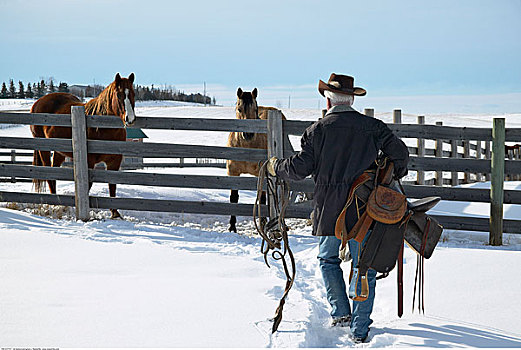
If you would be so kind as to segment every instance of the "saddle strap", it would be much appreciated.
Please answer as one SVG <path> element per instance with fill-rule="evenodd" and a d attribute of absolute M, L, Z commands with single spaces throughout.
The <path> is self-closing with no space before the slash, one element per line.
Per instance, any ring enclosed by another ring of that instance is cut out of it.
<path fill-rule="evenodd" d="M 356 190 L 370 180 L 371 176 L 369 172 L 366 171 L 359 176 L 352 185 L 350 189 L 346 203 L 338 217 L 335 226 L 335 236 L 343 242 L 342 249 L 350 238 L 351 239 L 355 236 L 351 236 L 352 231 L 348 233 L 346 230 L 346 225 L 345 218 L 349 207 L 353 202 Z"/>
<path fill-rule="evenodd" d="M 431 221 L 428 216 L 424 229 L 424 234 L 422 238 L 422 242 L 420 251 L 417 257 L 417 264 L 415 280 L 414 286 L 413 301 L 413 313 L 414 311 L 415 302 L 416 296 L 416 291 L 418 291 L 418 312 L 424 313 L 424 260 L 424 256 L 427 239 L 430 227 Z"/>
<path fill-rule="evenodd" d="M 374 220 L 374 219 L 369 216 L 366 210 L 364 213 L 357 222 L 353 228 L 350 232 L 350 236 L 354 237 L 355 241 L 356 241 L 360 244 L 362 243 Z"/>
<path fill-rule="evenodd" d="M 397 292 L 398 298 L 398 317 L 401 318 L 403 314 L 403 250 L 404 252 L 403 242 L 398 256 L 397 267 L 398 269 L 397 278 L 398 294 Z"/>

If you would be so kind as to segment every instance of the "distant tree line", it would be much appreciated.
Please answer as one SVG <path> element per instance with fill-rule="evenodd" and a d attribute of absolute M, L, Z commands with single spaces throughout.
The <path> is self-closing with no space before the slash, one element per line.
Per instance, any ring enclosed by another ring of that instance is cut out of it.
<path fill-rule="evenodd" d="M 211 98 L 209 96 L 205 96 L 199 93 L 193 94 L 187 94 L 172 87 L 156 88 L 152 83 L 151 87 L 137 85 L 135 86 L 136 100 L 172 100 L 177 101 L 192 102 L 211 105 L 210 104 L 216 105 L 215 97 Z"/>
<path fill-rule="evenodd" d="M 8 83 L 3 82 L 0 91 L 0 98 L 4 99 L 9 98 L 39 98 L 49 93 L 58 92 L 70 92 L 75 94 L 82 98 L 95 97 L 106 87 L 96 84 L 84 86 L 78 86 L 74 85 L 70 87 L 66 82 L 60 82 L 57 87 L 51 77 L 47 82 L 43 79 L 36 83 L 30 83 L 25 84 L 19 80 L 17 89 L 14 82 L 11 78 Z M 205 96 L 199 93 L 193 94 L 187 94 L 181 91 L 177 90 L 173 87 L 157 88 L 152 85 L 150 87 L 146 86 L 135 85 L 136 100 L 169 100 L 191 102 L 211 105 L 215 105 L 216 101 L 215 97 Z"/>
<path fill-rule="evenodd" d="M 15 86 L 13 79 L 10 79 L 8 84 L 9 88 L 3 81 L 0 91 L 0 98 L 4 99 L 7 98 L 39 98 L 49 93 L 56 92 L 69 92 L 68 84 L 64 82 L 60 82 L 57 88 L 52 78 L 47 82 L 43 79 L 37 83 L 30 83 L 30 82 L 25 85 L 22 81 L 18 81 L 18 90 Z"/>

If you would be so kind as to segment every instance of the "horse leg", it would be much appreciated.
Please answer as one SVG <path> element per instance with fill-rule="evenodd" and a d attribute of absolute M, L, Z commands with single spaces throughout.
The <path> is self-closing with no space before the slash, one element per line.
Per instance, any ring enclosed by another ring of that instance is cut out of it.
<path fill-rule="evenodd" d="M 41 151 L 35 150 L 33 160 L 33 165 L 42 166 L 51 166 L 51 160 L 50 151 Z M 44 180 L 34 179 L 33 181 L 35 188 L 36 192 L 40 193 L 45 191 Z M 50 180 L 47 180 L 51 194 L 56 194 L 56 191 L 51 188 Z"/>
<path fill-rule="evenodd" d="M 65 156 L 55 151 L 54 150 L 53 154 L 51 167 L 60 167 L 64 161 L 65 160 Z M 47 180 L 51 194 L 55 194 L 57 193 L 56 188 L 56 180 Z"/>
<path fill-rule="evenodd" d="M 239 197 L 239 195 L 238 190 L 231 190 L 230 199 L 230 203 L 238 203 Z M 236 224 L 236 216 L 232 215 L 230 219 L 230 222 L 229 231 L 233 231 L 233 232 L 237 233 Z"/>
<path fill-rule="evenodd" d="M 227 175 L 230 176 L 240 176 L 241 172 L 238 169 L 238 164 L 240 164 L 236 161 L 231 160 L 227 160 Z M 239 195 L 238 190 L 231 190 L 230 199 L 230 203 L 238 203 L 239 197 Z M 231 232 L 237 232 L 236 225 L 236 218 L 233 214 L 230 218 L 229 225 L 230 223 L 229 230 Z"/>
<path fill-rule="evenodd" d="M 96 156 L 92 155 L 88 155 L 87 157 L 88 169 L 94 169 L 94 168 L 98 161 Z M 89 181 L 89 185 L 88 190 L 90 193 L 90 190 L 93 184 L 93 182 Z"/>
<path fill-rule="evenodd" d="M 116 156 L 115 156 L 108 160 L 105 160 L 107 170 L 112 170 L 116 171 L 119 170 L 123 157 L 120 155 Z M 110 184 L 109 182 L 109 196 L 115 198 L 116 196 L 116 184 Z M 110 209 L 111 213 L 111 218 L 114 219 L 119 218 L 123 218 L 117 209 Z"/>

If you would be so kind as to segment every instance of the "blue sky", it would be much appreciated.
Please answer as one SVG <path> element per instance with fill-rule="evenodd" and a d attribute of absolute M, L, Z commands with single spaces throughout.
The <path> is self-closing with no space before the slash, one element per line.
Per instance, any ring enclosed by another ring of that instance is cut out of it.
<path fill-rule="evenodd" d="M 127 75 L 133 71 L 139 84 L 168 84 L 182 88 L 202 90 L 203 81 L 207 82 L 209 92 L 224 104 L 233 103 L 235 89 L 240 86 L 247 90 L 258 86 L 261 96 L 271 96 L 269 102 L 288 103 L 288 96 L 292 94 L 293 106 L 317 108 L 319 96 L 316 89 L 318 79 L 326 80 L 331 72 L 344 73 L 355 76 L 355 84 L 368 89 L 368 97 L 376 98 L 427 95 L 480 95 L 521 93 L 521 0 L 472 1 L 460 0 L 416 1 L 412 0 L 380 1 L 310 1 L 304 0 L 222 1 L 46 0 L 0 0 L 0 81 L 15 80 L 34 81 L 42 77 L 51 77 L 72 83 L 109 83 L 117 72 Z"/>

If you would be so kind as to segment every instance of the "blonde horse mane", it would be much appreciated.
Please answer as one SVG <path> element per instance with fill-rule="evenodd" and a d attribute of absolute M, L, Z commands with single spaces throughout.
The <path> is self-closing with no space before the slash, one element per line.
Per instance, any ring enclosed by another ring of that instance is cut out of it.
<path fill-rule="evenodd" d="M 96 97 L 87 102 L 85 106 L 86 114 L 89 115 L 115 115 L 119 116 L 121 111 L 113 111 L 112 106 L 112 100 L 116 91 L 115 82 L 113 82 L 109 85 Z M 122 108 L 121 107 L 119 103 L 118 102 L 118 107 Z"/>

